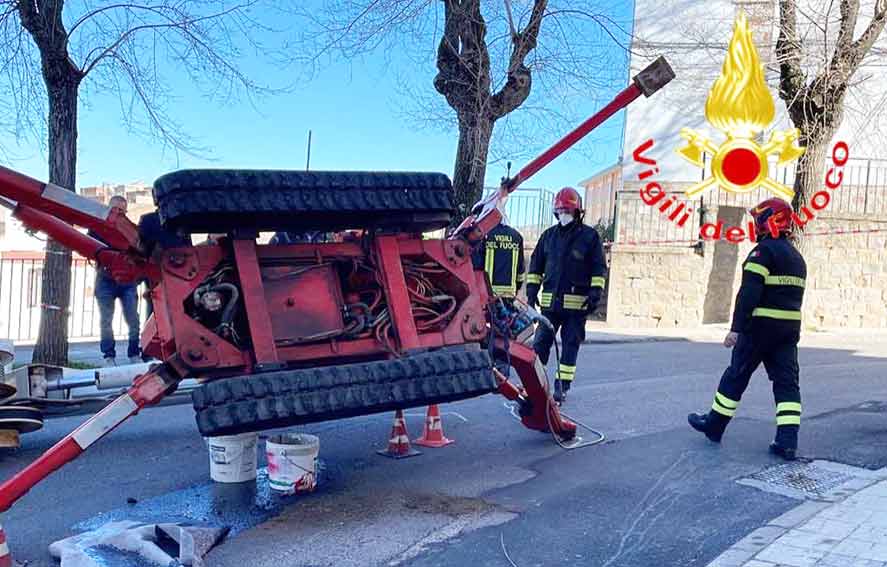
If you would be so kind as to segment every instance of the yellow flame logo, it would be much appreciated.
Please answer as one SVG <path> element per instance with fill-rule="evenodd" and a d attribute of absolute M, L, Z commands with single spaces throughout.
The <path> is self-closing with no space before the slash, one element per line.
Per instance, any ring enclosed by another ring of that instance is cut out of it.
<path fill-rule="evenodd" d="M 773 99 L 766 85 L 762 66 L 757 53 L 747 19 L 744 13 L 740 12 L 737 18 L 733 34 L 720 75 L 710 91 L 705 107 L 705 118 L 715 127 L 733 137 L 752 137 L 773 121 L 775 110 Z"/>
<path fill-rule="evenodd" d="M 767 156 L 776 153 L 780 164 L 792 161 L 803 155 L 804 149 L 795 144 L 800 132 L 795 128 L 784 132 L 774 131 L 766 144 L 760 146 L 753 138 L 773 121 L 775 113 L 774 102 L 765 81 L 764 74 L 745 13 L 739 11 L 732 36 L 721 72 L 711 89 L 705 105 L 705 116 L 709 123 L 726 134 L 728 139 L 719 146 L 701 134 L 688 128 L 681 129 L 680 135 L 689 142 L 677 152 L 689 162 L 703 168 L 702 152 L 711 154 L 712 176 L 684 191 L 688 197 L 695 197 L 716 184 L 731 192 L 750 192 L 761 186 L 790 201 L 794 194 L 792 189 L 769 178 Z"/>

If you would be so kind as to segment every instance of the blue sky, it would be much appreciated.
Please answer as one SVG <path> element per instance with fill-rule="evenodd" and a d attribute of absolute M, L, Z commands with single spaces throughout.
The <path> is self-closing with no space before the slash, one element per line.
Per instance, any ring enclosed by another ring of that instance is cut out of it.
<path fill-rule="evenodd" d="M 305 166 L 307 131 L 313 130 L 311 169 L 430 170 L 452 174 L 456 145 L 456 133 L 422 128 L 401 111 L 407 104 L 398 85 L 405 77 L 412 85 L 423 85 L 433 94 L 434 60 L 418 66 L 407 60 L 382 61 L 382 57 L 372 54 L 357 62 L 334 62 L 310 82 L 300 84 L 290 93 L 263 98 L 254 108 L 247 103 L 222 105 L 204 99 L 187 81 L 186 76 L 169 75 L 178 97 L 166 108 L 185 131 L 210 150 L 212 161 L 164 150 L 160 144 L 127 131 L 122 122 L 119 100 L 106 95 L 88 93 L 87 104 L 80 105 L 78 172 L 78 187 L 107 182 L 152 181 L 164 173 L 184 167 L 214 167 L 300 169 Z M 578 182 L 617 160 L 623 121 L 622 112 L 590 136 L 580 152 L 569 152 L 526 184 L 554 188 Z M 19 145 L 4 139 L 7 165 L 40 179 L 47 178 L 46 156 L 39 144 L 29 141 Z M 272 68 L 255 60 L 246 60 L 241 66 L 254 76 L 278 84 L 288 83 L 295 71 Z M 588 117 L 623 86 L 627 83 L 604 89 L 575 102 L 572 110 Z M 609 16 L 629 28 L 633 2 L 614 2 Z M 622 60 L 623 67 L 612 71 L 627 78 L 627 54 L 613 42 L 605 42 L 610 56 Z M 492 164 L 487 171 L 487 184 L 495 184 L 504 173 L 504 164 Z M 545 103 L 532 95 L 526 105 L 540 105 Z M 526 162 L 526 156 L 514 159 L 514 170 Z M 556 140 L 548 139 L 537 141 L 545 147 Z"/>

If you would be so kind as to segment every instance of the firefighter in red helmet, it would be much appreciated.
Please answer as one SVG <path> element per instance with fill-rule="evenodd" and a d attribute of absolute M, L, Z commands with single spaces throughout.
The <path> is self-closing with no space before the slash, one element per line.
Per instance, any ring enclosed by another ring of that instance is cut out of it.
<path fill-rule="evenodd" d="M 799 385 L 798 344 L 801 325 L 801 310 L 806 278 L 806 264 L 802 256 L 787 239 L 792 227 L 792 207 L 784 201 L 774 198 L 764 201 L 749 211 L 753 218 L 759 242 L 743 264 L 742 283 L 737 295 L 730 331 L 723 342 L 726 347 L 733 348 L 731 362 L 721 378 L 711 409 L 707 414 L 690 414 L 687 419 L 693 428 L 705 434 L 712 441 L 719 443 L 729 421 L 734 415 L 752 374 L 762 362 L 772 383 L 776 409 L 776 436 L 770 447 L 771 452 L 788 460 L 795 460 L 801 412 L 801 402 Z"/>
<path fill-rule="evenodd" d="M 593 312 L 600 301 L 605 283 L 606 268 L 601 240 L 596 230 L 584 224 L 581 197 L 575 189 L 567 187 L 560 190 L 555 197 L 553 207 L 558 224 L 548 229 L 542 234 L 532 255 L 526 280 L 528 302 L 532 307 L 541 306 L 542 312 L 553 324 L 553 330 L 541 325 L 537 329 L 533 347 L 543 363 L 547 364 L 556 333 L 560 332 L 562 344 L 555 383 L 554 399 L 562 404 L 575 376 L 579 348 L 585 337 L 586 316 Z"/>

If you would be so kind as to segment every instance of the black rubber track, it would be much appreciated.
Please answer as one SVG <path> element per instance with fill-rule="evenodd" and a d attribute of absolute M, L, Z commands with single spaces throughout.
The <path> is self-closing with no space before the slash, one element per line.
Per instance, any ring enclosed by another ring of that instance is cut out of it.
<path fill-rule="evenodd" d="M 450 349 L 408 356 L 402 359 L 264 373 L 255 375 L 220 379 L 206 384 L 191 393 L 198 427 L 204 437 L 228 435 L 357 416 L 466 399 L 494 392 L 497 387 L 488 353 L 480 350 Z"/>
<path fill-rule="evenodd" d="M 415 231 L 434 230 L 448 225 L 454 213 L 454 196 L 450 178 L 440 173 L 380 172 L 361 172 L 195 169 L 177 171 L 163 176 L 155 181 L 153 191 L 160 218 L 165 229 L 192 232 L 225 232 L 236 229 L 249 229 L 269 231 L 338 230 L 350 228 L 378 228 Z"/>

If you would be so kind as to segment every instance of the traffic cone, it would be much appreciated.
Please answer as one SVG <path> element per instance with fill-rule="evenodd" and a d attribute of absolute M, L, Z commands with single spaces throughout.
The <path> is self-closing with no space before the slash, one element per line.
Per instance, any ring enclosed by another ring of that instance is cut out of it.
<path fill-rule="evenodd" d="M 0 525 L 0 567 L 13 567 L 13 560 L 8 545 L 6 536 L 4 531 L 2 525 Z"/>
<path fill-rule="evenodd" d="M 442 422 L 438 406 L 436 404 L 428 406 L 423 435 L 413 442 L 418 445 L 435 448 L 443 447 L 454 442 L 454 441 L 444 436 L 442 428 Z"/>
<path fill-rule="evenodd" d="M 420 452 L 411 448 L 409 437 L 407 433 L 405 422 L 402 409 L 397 409 L 395 415 L 391 435 L 386 449 L 378 450 L 377 453 L 384 456 L 392 458 L 399 459 L 420 455 Z"/>

